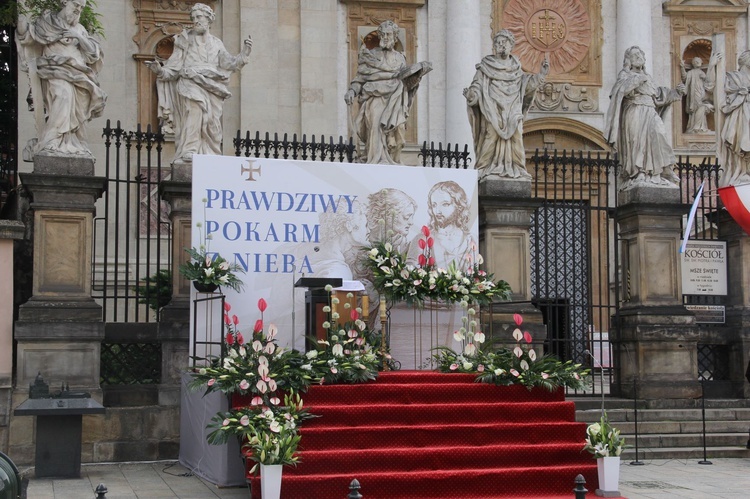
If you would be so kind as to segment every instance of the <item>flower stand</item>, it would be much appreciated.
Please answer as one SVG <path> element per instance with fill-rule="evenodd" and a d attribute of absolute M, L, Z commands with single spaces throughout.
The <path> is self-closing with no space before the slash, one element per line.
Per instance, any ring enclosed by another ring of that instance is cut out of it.
<path fill-rule="evenodd" d="M 602 497 L 620 497 L 619 489 L 619 478 L 620 456 L 610 457 L 597 458 L 597 469 L 598 473 L 599 487 L 596 491 L 596 495 Z"/>
<path fill-rule="evenodd" d="M 268 465 L 260 464 L 261 484 L 261 499 L 281 499 L 281 486 L 283 465 Z"/>

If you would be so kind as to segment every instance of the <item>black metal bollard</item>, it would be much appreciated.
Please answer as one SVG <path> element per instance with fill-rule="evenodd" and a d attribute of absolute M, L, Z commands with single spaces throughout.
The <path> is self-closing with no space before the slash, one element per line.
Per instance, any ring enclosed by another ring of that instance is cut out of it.
<path fill-rule="evenodd" d="M 576 476 L 575 481 L 576 487 L 572 490 L 575 494 L 575 499 L 586 499 L 586 493 L 589 491 L 585 487 L 586 482 L 584 476 L 580 474 Z"/>
<path fill-rule="evenodd" d="M 363 499 L 363 496 L 358 492 L 360 489 L 360 484 L 357 479 L 353 479 L 349 486 L 350 490 L 350 492 L 347 497 L 347 499 Z"/>
<path fill-rule="evenodd" d="M 96 495 L 95 499 L 106 499 L 106 494 L 108 491 L 107 487 L 102 483 L 101 483 L 96 487 L 95 491 L 97 495 Z"/>

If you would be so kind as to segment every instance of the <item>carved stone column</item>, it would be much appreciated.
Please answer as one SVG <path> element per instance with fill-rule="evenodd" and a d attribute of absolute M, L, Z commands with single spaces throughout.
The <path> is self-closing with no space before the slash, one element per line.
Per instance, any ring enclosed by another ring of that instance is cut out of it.
<path fill-rule="evenodd" d="M 626 49 L 637 44 L 644 52 L 646 57 L 646 70 L 649 74 L 653 74 L 653 52 L 651 10 L 651 0 L 629 0 L 617 2 L 616 32 L 617 36 L 617 48 L 616 59 L 621 62 Z"/>
<path fill-rule="evenodd" d="M 179 266 L 189 258 L 183 249 L 191 247 L 192 207 L 192 186 L 190 180 L 191 175 L 181 175 L 183 179 L 187 176 L 187 181 L 167 181 L 160 183 L 160 196 L 170 204 L 170 220 L 172 224 L 172 278 L 173 296 L 169 304 L 162 309 L 158 337 L 162 344 L 162 383 L 159 394 L 159 404 L 164 405 L 179 405 L 181 375 L 189 364 L 188 354 L 189 350 L 190 314 L 190 283 L 179 274 Z M 176 169 L 173 164 L 173 178 Z"/>
<path fill-rule="evenodd" d="M 679 250 L 681 237 L 680 220 L 690 207 L 680 203 L 678 189 L 660 188 L 641 186 L 619 193 L 618 221 L 622 248 L 623 293 L 624 303 L 619 312 L 619 324 L 612 325 L 621 335 L 615 349 L 620 369 L 622 396 L 648 399 L 693 398 L 700 395 L 697 364 L 697 350 L 698 334 L 694 317 L 682 304 Z"/>
<path fill-rule="evenodd" d="M 453 144 L 458 144 L 461 149 L 464 144 L 473 144 L 472 133 L 467 118 L 467 105 L 462 93 L 463 89 L 468 86 L 475 71 L 475 62 L 481 60 L 481 31 L 477 28 L 481 24 L 480 7 L 480 0 L 454 0 L 447 2 L 446 65 L 449 69 L 446 74 L 445 100 L 446 104 L 446 142 Z M 475 157 L 472 151 L 471 158 Z M 472 147 L 468 148 L 473 151 Z"/>
<path fill-rule="evenodd" d="M 491 179 L 479 182 L 479 239 L 480 251 L 485 261 L 485 269 L 497 279 L 502 279 L 508 282 L 512 290 L 511 301 L 530 301 L 532 297 L 531 290 L 531 244 L 530 237 L 531 217 L 541 203 L 531 198 L 531 181 Z M 513 313 L 520 313 L 524 320 L 524 329 L 530 332 L 539 351 L 547 335 L 541 312 L 530 304 L 514 305 L 512 310 L 492 314 L 492 331 L 505 331 L 504 325 L 513 325 Z M 495 341 L 513 343 L 511 335 L 513 328 L 508 328 L 506 334 L 492 339 Z"/>

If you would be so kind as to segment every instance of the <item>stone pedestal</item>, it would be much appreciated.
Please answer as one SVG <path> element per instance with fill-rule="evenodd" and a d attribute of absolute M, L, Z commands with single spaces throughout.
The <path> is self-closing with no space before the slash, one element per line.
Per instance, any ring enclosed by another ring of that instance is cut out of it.
<path fill-rule="evenodd" d="M 179 266 L 190 258 L 184 249 L 191 247 L 192 209 L 192 186 L 188 177 L 188 181 L 165 181 L 160 184 L 160 195 L 171 205 L 170 218 L 172 225 L 172 262 L 173 294 L 171 302 L 161 310 L 158 338 L 162 344 L 162 384 L 159 391 L 159 405 L 180 405 L 180 381 L 182 373 L 189 365 L 190 311 L 190 282 L 183 278 L 179 271 Z M 173 163 L 173 178 L 176 173 Z"/>
<path fill-rule="evenodd" d="M 724 340 L 729 342 L 730 347 L 729 372 L 733 396 L 746 398 L 750 398 L 750 386 L 745 377 L 745 373 L 750 361 L 750 289 L 747 284 L 750 280 L 750 237 L 731 217 L 726 211 L 722 210 L 717 213 L 716 221 L 718 225 L 720 238 L 727 242 L 728 276 L 728 302 L 726 308 L 726 322 L 727 330 L 720 332 L 728 337 Z"/>
<path fill-rule="evenodd" d="M 689 211 L 689 205 L 680 204 L 678 189 L 641 186 L 619 193 L 618 225 L 622 246 L 623 304 L 620 310 L 619 321 L 612 326 L 620 334 L 615 346 L 622 396 L 647 399 L 674 398 L 692 398 L 700 396 L 697 367 L 697 351 L 698 333 L 693 315 L 682 306 L 680 257 L 679 252 L 681 238 L 680 227 L 681 216 Z"/>
<path fill-rule="evenodd" d="M 496 280 L 501 279 L 508 282 L 512 290 L 511 301 L 531 301 L 531 246 L 529 232 L 532 214 L 540 206 L 540 202 L 531 198 L 531 180 L 485 179 L 479 182 L 479 244 L 486 271 L 493 274 Z M 503 325 L 513 325 L 513 313 L 519 313 L 523 316 L 524 324 L 523 329 L 531 332 L 535 344 L 544 342 L 547 335 L 541 311 L 529 304 L 514 304 L 511 309 L 495 306 L 492 313 L 494 341 L 515 343 L 511 335 L 513 328 L 508 329 L 505 335 Z M 499 337 L 497 331 L 502 331 L 507 338 Z"/>

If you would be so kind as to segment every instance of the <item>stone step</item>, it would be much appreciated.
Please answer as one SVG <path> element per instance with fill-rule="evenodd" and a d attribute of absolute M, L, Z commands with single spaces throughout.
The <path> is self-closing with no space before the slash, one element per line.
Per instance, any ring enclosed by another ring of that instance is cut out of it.
<path fill-rule="evenodd" d="M 703 436 L 701 433 L 687 434 L 665 434 L 667 435 L 645 434 L 639 433 L 638 440 L 639 447 L 648 448 L 694 447 L 702 447 L 703 443 Z M 706 443 L 707 447 L 745 447 L 748 439 L 748 433 L 706 433 Z M 634 446 L 635 442 L 634 435 L 623 434 L 626 440 L 626 444 Z"/>
<path fill-rule="evenodd" d="M 637 416 L 639 422 L 654 421 L 703 421 L 702 409 L 639 409 Z M 723 409 L 705 409 L 705 421 L 745 421 L 750 422 L 750 408 L 725 408 Z M 613 423 L 635 421 L 635 411 L 631 409 L 614 409 L 606 411 L 609 421 Z M 597 422 L 601 416 L 601 410 L 581 410 L 576 411 L 578 421 L 585 422 Z"/>
<path fill-rule="evenodd" d="M 694 434 L 703 432 L 703 425 L 701 421 L 690 421 L 686 422 L 670 421 L 638 421 L 638 434 Z M 750 429 L 750 422 L 746 421 L 706 421 L 706 433 L 732 433 L 743 434 L 747 440 Z M 635 422 L 612 422 L 623 434 L 635 434 Z"/>
<path fill-rule="evenodd" d="M 647 464 L 651 459 L 669 459 L 684 460 L 689 459 L 702 460 L 704 455 L 703 447 L 673 447 L 653 448 L 643 447 L 639 445 L 638 454 L 638 460 Z M 730 458 L 750 458 L 750 451 L 743 446 L 724 446 L 720 447 L 707 447 L 705 454 L 707 459 Z M 635 459 L 635 448 L 629 448 L 623 451 L 621 460 L 624 466 L 628 466 L 629 462 Z"/>

